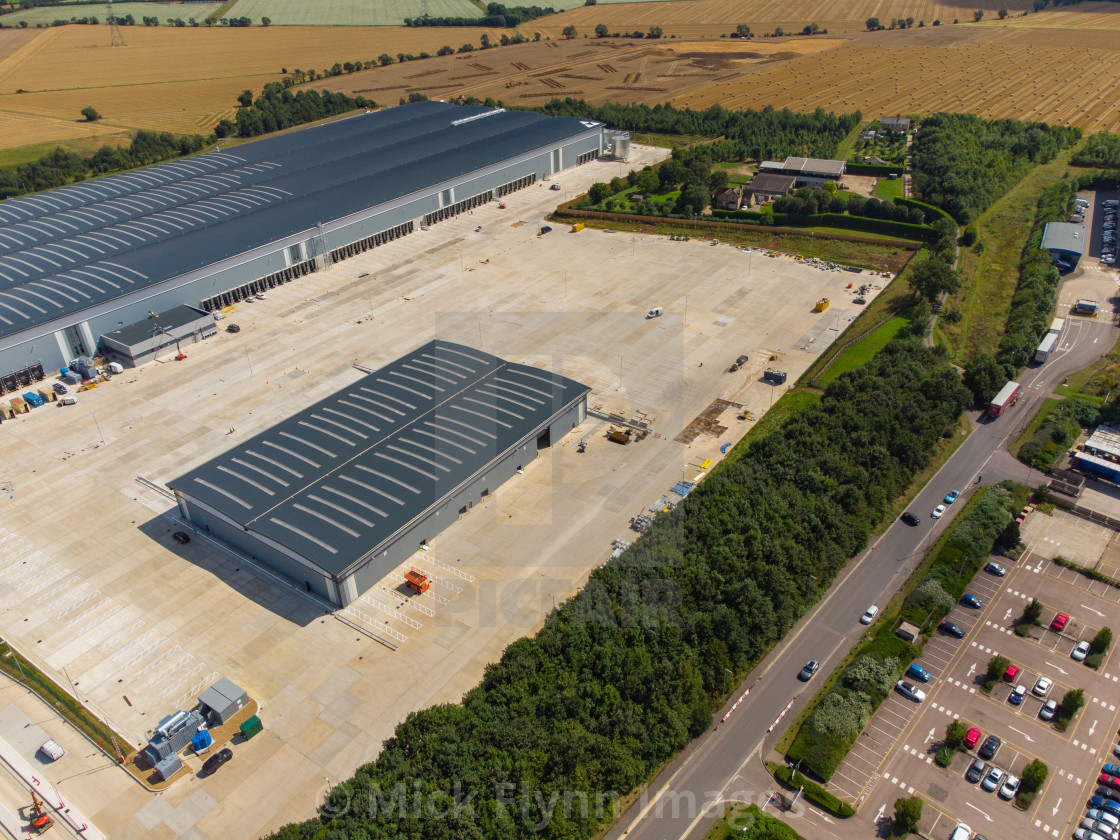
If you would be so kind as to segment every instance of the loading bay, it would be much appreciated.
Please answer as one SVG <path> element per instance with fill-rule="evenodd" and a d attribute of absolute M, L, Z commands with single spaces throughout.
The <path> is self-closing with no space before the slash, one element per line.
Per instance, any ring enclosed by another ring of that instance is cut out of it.
<path fill-rule="evenodd" d="M 460 699 L 511 641 L 534 630 L 610 553 L 612 539 L 634 539 L 627 523 L 682 479 L 695 479 L 752 425 L 741 413 L 762 414 L 858 312 L 846 285 L 884 281 L 721 245 L 599 230 L 537 232 L 550 207 L 620 173 L 618 163 L 596 162 L 564 174 L 561 192 L 535 186 L 473 211 L 268 292 L 267 299 L 240 305 L 218 325 L 241 328 L 184 348 L 188 358 L 175 362 L 174 352 L 79 395 L 77 406 L 45 407 L 5 425 L 0 504 L 0 633 L 139 746 L 163 715 L 193 705 L 195 695 L 219 674 L 231 678 L 261 704 L 265 730 L 212 780 L 190 775 L 156 798 L 70 733 L 67 756 L 45 770 L 103 832 L 118 838 L 249 838 L 312 815 L 328 785 L 369 761 L 409 711 Z M 341 617 L 200 534 L 181 546 L 170 535 L 183 528 L 163 483 L 364 374 L 435 336 L 476 346 L 511 360 L 547 366 L 591 386 L 592 418 L 436 539 L 424 560 L 436 579 L 423 610 L 407 606 L 391 580 Z M 625 447 L 605 440 L 610 414 L 644 418 L 653 434 Z M 760 378 L 767 365 L 789 371 L 788 385 L 775 387 Z M 665 150 L 634 148 L 631 168 L 661 158 Z M 706 410 L 711 417 L 688 443 L 676 438 Z M 750 361 L 734 374 L 727 369 L 744 352 Z M 823 314 L 812 305 L 823 296 L 834 302 Z M 0 719 L 16 696 L 0 695 Z M 661 318 L 644 318 L 653 306 L 665 307 Z M 371 635 L 392 639 L 397 651 L 378 643 Z"/>

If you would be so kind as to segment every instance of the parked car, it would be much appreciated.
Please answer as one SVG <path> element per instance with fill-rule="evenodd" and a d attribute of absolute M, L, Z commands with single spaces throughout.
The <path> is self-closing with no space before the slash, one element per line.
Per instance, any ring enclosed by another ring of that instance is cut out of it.
<path fill-rule="evenodd" d="M 951 490 L 944 498 L 945 505 L 951 504 L 959 497 L 960 493 L 958 490 Z"/>
<path fill-rule="evenodd" d="M 232 333 L 236 333 L 240 332 L 240 328 L 238 324 L 232 323 L 227 326 L 227 332 Z"/>
<path fill-rule="evenodd" d="M 1003 678 L 1005 682 L 1014 683 L 1021 671 L 1020 667 L 1011 663 L 1006 670 Z"/>
<path fill-rule="evenodd" d="M 978 597 L 974 595 L 966 593 L 961 599 L 962 604 L 968 607 L 978 609 L 982 608 L 983 604 L 982 600 Z"/>
<path fill-rule="evenodd" d="M 1064 629 L 1069 619 L 1069 615 L 1064 613 L 1058 613 L 1051 622 L 1050 629 L 1059 632 Z"/>
<path fill-rule="evenodd" d="M 1120 791 L 1120 777 L 1105 773 L 1101 773 L 1097 781 L 1098 785 L 1104 786 L 1113 790 Z"/>
<path fill-rule="evenodd" d="M 1025 695 L 1025 690 L 1024 686 L 1020 684 L 1015 686 L 1015 687 L 1008 696 L 1008 701 L 1013 705 L 1021 705 Z"/>
<path fill-rule="evenodd" d="M 938 629 L 943 633 L 960 639 L 964 639 L 965 633 L 959 626 L 952 622 L 946 620 L 941 622 Z"/>
<path fill-rule="evenodd" d="M 58 402 L 60 406 L 75 405 L 77 404 L 77 399 L 73 396 L 67 395 L 60 398 Z"/>
<path fill-rule="evenodd" d="M 927 684 L 931 679 L 931 675 L 927 670 L 915 663 L 910 665 L 905 673 L 905 676 Z"/>
<path fill-rule="evenodd" d="M 1093 808 L 1120 816 L 1120 803 L 1110 798 L 1098 795 L 1093 795 L 1088 802 Z"/>
<path fill-rule="evenodd" d="M 1020 781 L 1018 777 L 1008 774 L 1005 779 L 998 793 L 998 797 L 1009 801 L 1013 799 L 1017 793 L 1020 786 Z"/>
<path fill-rule="evenodd" d="M 993 760 L 995 756 L 998 752 L 1002 744 L 1001 739 L 997 736 L 993 735 L 989 735 L 980 748 L 977 755 L 987 760 Z"/>
<path fill-rule="evenodd" d="M 966 824 L 962 823 L 958 823 L 951 834 L 949 840 L 969 840 L 972 835 L 971 828 Z"/>
<path fill-rule="evenodd" d="M 963 741 L 964 746 L 968 749 L 974 749 L 982 737 L 982 731 L 976 727 L 971 727 L 968 731 Z"/>
<path fill-rule="evenodd" d="M 51 386 L 54 391 L 59 394 L 65 394 L 69 392 L 66 386 L 61 383 L 55 382 Z"/>
<path fill-rule="evenodd" d="M 1084 661 L 1090 652 L 1090 643 L 1087 641 L 1080 641 L 1075 647 L 1071 653 L 1071 657 L 1076 661 Z"/>
<path fill-rule="evenodd" d="M 1056 716 L 1057 700 L 1051 699 L 1044 703 L 1039 712 L 1039 718 L 1044 721 L 1050 721 Z"/>
<path fill-rule="evenodd" d="M 1108 823 L 1101 821 L 1095 820 L 1087 816 L 1081 820 L 1080 827 L 1087 829 L 1101 835 L 1109 840 L 1117 840 L 1118 833 L 1115 827 Z"/>
<path fill-rule="evenodd" d="M 905 523 L 911 526 L 917 526 L 920 522 L 920 518 L 908 511 L 901 515 L 901 520 Z"/>
<path fill-rule="evenodd" d="M 946 506 L 943 504 L 938 504 L 935 508 L 931 514 L 931 518 L 938 519 L 944 514 L 946 510 Z"/>
<path fill-rule="evenodd" d="M 1099 786 L 1095 789 L 1097 796 L 1115 802 L 1120 802 L 1120 792 L 1104 786 Z"/>
<path fill-rule="evenodd" d="M 172 534 L 173 538 L 181 544 L 186 544 L 190 542 L 190 538 L 188 534 L 182 531 L 177 531 Z"/>
<path fill-rule="evenodd" d="M 986 772 L 987 768 L 987 763 L 978 757 L 971 764 L 965 776 L 966 780 L 971 783 L 979 782 Z"/>
<path fill-rule="evenodd" d="M 909 699 L 919 702 L 923 702 L 926 696 L 924 691 L 918 688 L 913 684 L 905 680 L 901 680 L 896 683 L 896 688 L 901 694 Z"/>
<path fill-rule="evenodd" d="M 1111 775 L 1116 776 L 1120 775 L 1120 765 L 1108 763 L 1103 765 L 1101 772 Z"/>
<path fill-rule="evenodd" d="M 869 625 L 874 619 L 880 609 L 875 605 L 871 605 L 860 618 L 860 624 Z"/>
<path fill-rule="evenodd" d="M 232 751 L 228 748 L 223 748 L 212 756 L 203 764 L 202 771 L 202 776 L 209 776 L 214 774 L 223 765 L 231 760 L 233 756 Z"/>
<path fill-rule="evenodd" d="M 988 792 L 992 792 L 996 790 L 1001 786 L 1005 774 L 1003 770 L 997 767 L 993 766 L 988 771 L 981 784 L 982 789 Z"/>
<path fill-rule="evenodd" d="M 1074 840 L 1109 840 L 1102 835 L 1089 829 L 1083 828 L 1076 828 L 1073 833 Z"/>
<path fill-rule="evenodd" d="M 58 743 L 53 740 L 47 739 L 39 748 L 39 752 L 41 753 L 51 761 L 56 761 L 64 756 L 67 752 Z"/>
<path fill-rule="evenodd" d="M 1045 696 L 1052 686 L 1052 681 L 1048 678 L 1044 676 L 1040 676 L 1032 690 L 1032 693 L 1037 696 L 1041 697 Z"/>
<path fill-rule="evenodd" d="M 1120 828 L 1120 817 L 1114 812 L 1102 809 L 1096 809 L 1094 808 L 1087 811 L 1087 816 L 1097 821 L 1104 822 L 1116 828 Z"/>
<path fill-rule="evenodd" d="M 1006 570 L 1003 566 L 993 561 L 989 561 L 984 568 L 985 571 L 998 577 L 1002 577 L 1006 575 Z"/>
<path fill-rule="evenodd" d="M 806 682 L 812 678 L 819 668 L 819 663 L 815 660 L 810 660 L 801 670 L 798 676 L 799 680 Z"/>

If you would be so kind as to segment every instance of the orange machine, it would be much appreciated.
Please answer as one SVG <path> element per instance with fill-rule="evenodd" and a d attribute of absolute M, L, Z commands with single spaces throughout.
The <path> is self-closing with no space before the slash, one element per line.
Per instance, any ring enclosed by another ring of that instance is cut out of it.
<path fill-rule="evenodd" d="M 430 582 L 427 576 L 416 568 L 411 568 L 405 575 L 405 583 L 417 593 L 422 593 L 428 590 Z"/>

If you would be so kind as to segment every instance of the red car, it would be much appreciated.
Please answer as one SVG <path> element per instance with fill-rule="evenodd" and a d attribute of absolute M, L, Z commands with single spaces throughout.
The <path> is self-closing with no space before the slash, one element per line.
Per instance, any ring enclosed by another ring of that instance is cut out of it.
<path fill-rule="evenodd" d="M 971 749 L 975 747 L 982 737 L 982 733 L 980 729 L 972 726 L 968 731 L 963 741 L 964 745 L 967 749 Z"/>
<path fill-rule="evenodd" d="M 1099 777 L 1098 784 L 1111 788 L 1114 790 L 1120 790 L 1120 777 L 1112 776 L 1111 775 L 1102 773 Z"/>
<path fill-rule="evenodd" d="M 1011 664 L 1007 669 L 1003 677 L 1004 681 L 1010 683 L 1014 683 L 1021 671 L 1019 666 Z"/>
<path fill-rule="evenodd" d="M 1069 615 L 1064 613 L 1060 613 L 1055 616 L 1050 625 L 1050 629 L 1059 632 L 1064 629 L 1069 619 Z"/>

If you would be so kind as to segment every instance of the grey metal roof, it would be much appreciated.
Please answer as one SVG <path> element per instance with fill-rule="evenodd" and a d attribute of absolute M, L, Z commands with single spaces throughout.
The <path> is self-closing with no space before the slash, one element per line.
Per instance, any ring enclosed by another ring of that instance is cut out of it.
<path fill-rule="evenodd" d="M 1079 255 L 1083 254 L 1086 234 L 1086 229 L 1084 225 L 1062 222 L 1052 222 L 1045 225 L 1041 246 L 1044 250 L 1057 250 L 1075 253 Z"/>
<path fill-rule="evenodd" d="M 835 160 L 795 157 L 787 157 L 783 164 L 772 161 L 765 161 L 759 166 L 760 171 L 767 170 L 776 171 L 782 174 L 824 175 L 831 177 L 841 177 L 845 170 L 845 161 Z"/>
<path fill-rule="evenodd" d="M 157 330 L 172 330 L 205 318 L 213 321 L 213 315 L 203 310 L 185 305 L 181 305 L 159 313 L 154 319 L 150 317 L 141 321 L 126 325 L 105 334 L 106 336 L 123 345 L 132 346 L 152 339 Z"/>
<path fill-rule="evenodd" d="M 247 696 L 246 692 L 226 677 L 221 677 L 218 681 L 203 691 L 198 697 L 199 702 L 219 712 L 223 712 Z"/>
<path fill-rule="evenodd" d="M 287 547 L 337 577 L 439 505 L 458 488 L 589 391 L 588 387 L 562 376 L 502 359 L 465 346 L 436 339 L 169 483 L 172 488 L 215 509 L 248 530 Z"/>
<path fill-rule="evenodd" d="M 0 338 L 181 275 L 338 219 L 598 128 L 595 122 L 433 102 L 419 102 L 271 137 L 218 151 L 0 203 Z"/>
<path fill-rule="evenodd" d="M 751 180 L 747 188 L 752 191 L 769 192 L 787 192 L 793 188 L 796 182 L 795 176 L 772 173 L 757 173 Z"/>

